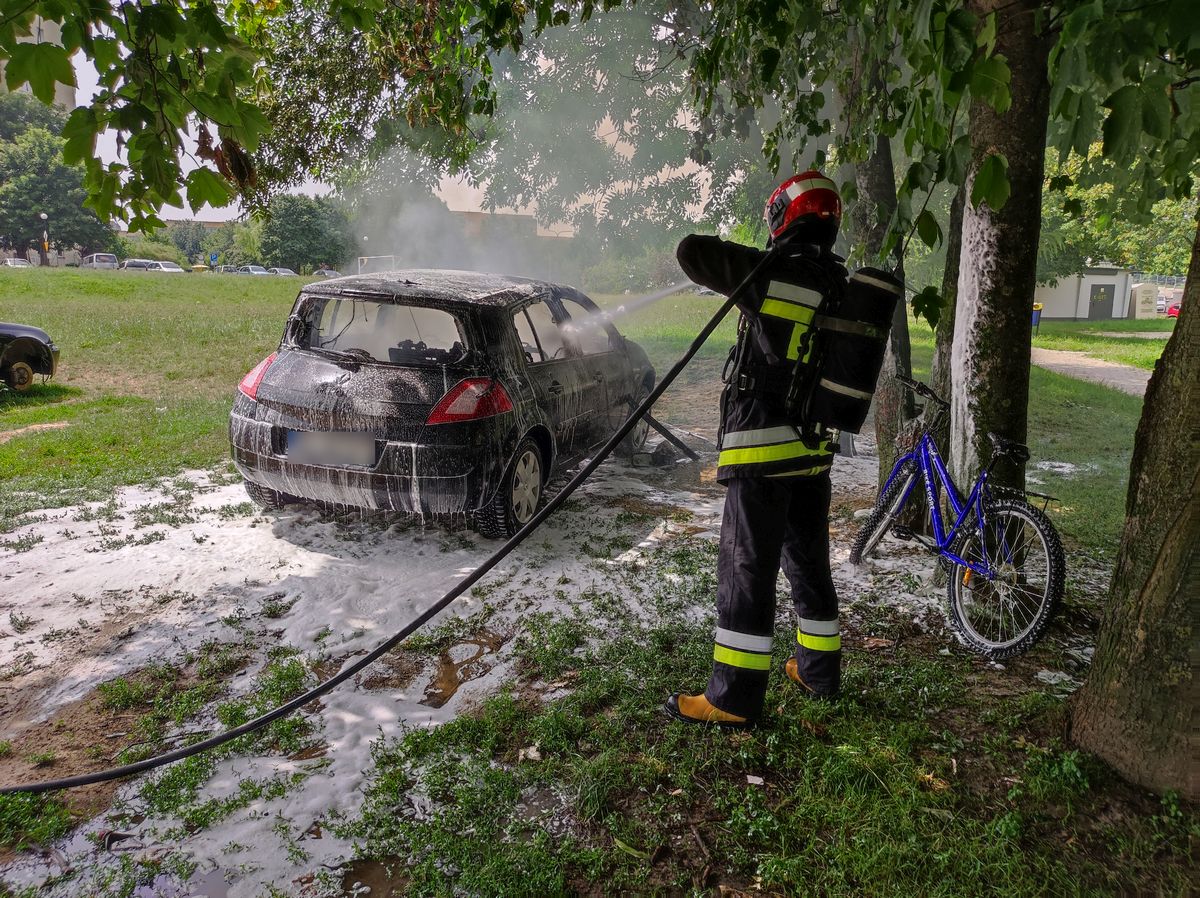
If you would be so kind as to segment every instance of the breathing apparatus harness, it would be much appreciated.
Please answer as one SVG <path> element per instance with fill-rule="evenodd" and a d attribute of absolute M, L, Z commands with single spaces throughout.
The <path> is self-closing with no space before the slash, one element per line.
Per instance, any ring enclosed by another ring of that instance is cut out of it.
<path fill-rule="evenodd" d="M 197 742 L 147 759 L 113 768 L 51 780 L 0 787 L 0 795 L 18 793 L 38 793 L 85 786 L 139 774 L 222 746 L 240 737 L 260 730 L 275 721 L 291 714 L 329 692 L 373 663 L 429 622 L 488 573 L 514 550 L 569 498 L 608 457 L 686 367 L 704 343 L 759 275 L 777 256 L 772 248 L 730 295 L 699 333 L 682 356 L 609 439 L 554 497 L 549 500 L 529 521 L 480 565 L 422 613 L 370 652 L 341 669 L 337 674 L 270 711 L 240 725 Z"/>
<path fill-rule="evenodd" d="M 822 298 L 807 329 L 800 337 L 796 360 L 774 364 L 756 363 L 750 359 L 750 328 L 745 314 L 739 319 L 738 338 L 727 359 L 721 379 L 737 393 L 778 403 L 802 436 L 811 439 L 826 439 L 834 429 L 857 433 L 864 423 L 882 364 L 896 304 L 903 291 L 902 283 L 889 273 L 872 267 L 858 270 L 846 280 L 831 275 L 831 266 L 821 261 L 835 258 L 823 247 L 819 256 L 792 255 L 790 261 L 804 272 L 808 282 L 819 286 Z M 787 245 L 773 243 L 771 252 Z"/>

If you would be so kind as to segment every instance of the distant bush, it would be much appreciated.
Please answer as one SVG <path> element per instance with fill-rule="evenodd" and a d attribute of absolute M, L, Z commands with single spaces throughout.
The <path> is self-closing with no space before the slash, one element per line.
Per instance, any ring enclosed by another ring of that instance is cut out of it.
<path fill-rule="evenodd" d="M 139 235 L 122 235 L 119 239 L 119 254 L 121 261 L 131 258 L 137 258 L 164 261 L 173 261 L 186 268 L 192 264 L 186 254 L 171 242 L 165 231 L 161 231 L 150 237 Z"/>
<path fill-rule="evenodd" d="M 685 280 L 675 256 L 673 247 L 650 249 L 636 256 L 611 255 L 600 262 L 583 270 L 581 287 L 588 291 L 600 293 L 623 293 L 627 291 L 635 293 L 667 286 Z"/>

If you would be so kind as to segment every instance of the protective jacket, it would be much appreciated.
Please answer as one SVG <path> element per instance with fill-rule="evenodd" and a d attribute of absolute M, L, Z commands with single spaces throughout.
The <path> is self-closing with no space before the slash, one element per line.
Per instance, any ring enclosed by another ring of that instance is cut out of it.
<path fill-rule="evenodd" d="M 831 468 L 832 456 L 828 441 L 813 433 L 804 434 L 794 411 L 788 412 L 785 400 L 798 366 L 807 363 L 812 352 L 813 321 L 824 298 L 844 291 L 848 273 L 837 256 L 806 243 L 782 244 L 772 262 L 740 300 L 739 338 L 726 367 L 719 440 L 718 481 L 744 477 L 800 477 L 824 474 Z M 692 281 L 728 296 L 763 259 L 764 251 L 709 236 L 692 235 L 683 239 L 676 252 L 679 264 Z"/>

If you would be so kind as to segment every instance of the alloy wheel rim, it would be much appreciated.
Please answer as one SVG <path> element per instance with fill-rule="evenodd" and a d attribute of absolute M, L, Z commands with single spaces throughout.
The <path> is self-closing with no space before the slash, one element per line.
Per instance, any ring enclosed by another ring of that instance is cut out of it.
<path fill-rule="evenodd" d="M 532 450 L 526 450 L 517 461 L 514 471 L 512 489 L 512 507 L 515 519 L 523 524 L 531 519 L 536 508 L 541 489 L 540 464 L 536 452 Z"/>

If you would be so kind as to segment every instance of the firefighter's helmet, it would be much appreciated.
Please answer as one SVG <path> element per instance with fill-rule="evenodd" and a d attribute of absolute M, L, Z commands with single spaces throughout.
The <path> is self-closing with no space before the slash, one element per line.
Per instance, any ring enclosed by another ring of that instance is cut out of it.
<path fill-rule="evenodd" d="M 778 242 L 782 239 L 795 239 L 831 247 L 836 238 L 842 214 L 841 201 L 834 182 L 815 169 L 794 176 L 783 182 L 772 194 L 765 208 L 764 216 L 773 242 Z"/>

